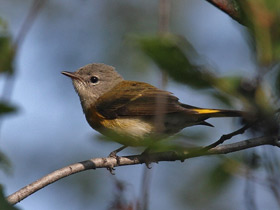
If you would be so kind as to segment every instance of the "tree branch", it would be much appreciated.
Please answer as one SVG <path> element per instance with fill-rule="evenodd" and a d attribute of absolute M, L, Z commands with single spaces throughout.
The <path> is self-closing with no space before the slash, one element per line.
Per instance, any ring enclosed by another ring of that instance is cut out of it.
<path fill-rule="evenodd" d="M 195 157 L 220 154 L 225 154 L 234 152 L 246 149 L 263 145 L 269 145 L 278 146 L 279 137 L 272 136 L 268 137 L 263 137 L 255 138 L 234 143 L 225 145 L 221 145 L 210 149 L 206 151 L 203 147 L 197 147 L 189 149 L 186 149 L 182 152 L 176 152 L 172 151 L 152 153 L 143 155 L 139 155 L 125 156 L 117 158 L 108 157 L 106 158 L 95 158 L 70 165 L 63 168 L 57 170 L 26 186 L 14 193 L 7 197 L 8 202 L 12 204 L 16 204 L 30 195 L 52 183 L 53 183 L 63 178 L 76 173 L 91 169 L 102 168 L 106 168 L 147 163 L 147 159 L 151 162 L 170 161 L 183 160 Z"/>
<path fill-rule="evenodd" d="M 248 123 L 241 128 L 235 131 L 228 134 L 222 135 L 219 140 L 203 148 L 206 150 L 208 150 L 217 146 L 220 144 L 224 143 L 227 139 L 228 140 L 237 135 L 243 134 L 246 130 L 250 128 L 255 123 Z"/>

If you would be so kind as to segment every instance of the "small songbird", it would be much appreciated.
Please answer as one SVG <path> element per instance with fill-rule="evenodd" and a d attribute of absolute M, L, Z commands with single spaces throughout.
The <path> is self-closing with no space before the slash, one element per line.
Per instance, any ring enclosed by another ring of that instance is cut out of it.
<path fill-rule="evenodd" d="M 74 87 L 80 98 L 81 104 L 88 123 L 94 129 L 118 142 L 124 146 L 112 153 L 114 155 L 127 146 L 141 146 L 146 144 L 145 139 L 149 138 L 158 140 L 172 135 L 187 127 L 195 125 L 202 125 L 213 126 L 204 120 L 214 117 L 234 117 L 241 116 L 243 112 L 231 110 L 211 109 L 201 108 L 180 103 L 178 98 L 171 93 L 157 88 L 147 83 L 135 81 L 130 81 L 124 80 L 122 76 L 115 71 L 114 67 L 100 63 L 92 63 L 80 68 L 75 72 L 71 72 L 63 71 L 62 73 L 72 79 Z"/>

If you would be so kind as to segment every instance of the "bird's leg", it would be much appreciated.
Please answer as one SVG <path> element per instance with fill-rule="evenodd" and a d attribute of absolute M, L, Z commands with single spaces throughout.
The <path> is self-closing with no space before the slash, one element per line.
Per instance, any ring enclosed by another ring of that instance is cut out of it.
<path fill-rule="evenodd" d="M 128 146 L 123 146 L 111 152 L 108 157 L 111 157 L 116 159 L 117 160 L 117 164 L 119 164 L 119 156 L 118 158 L 117 153 L 121 151 L 127 147 Z M 108 169 L 112 175 L 116 175 L 115 174 L 113 171 L 115 170 L 114 167 L 110 166 L 111 167 L 107 167 L 107 171 Z"/>
<path fill-rule="evenodd" d="M 149 169 L 153 168 L 150 166 L 151 162 L 149 160 L 149 154 L 151 150 L 151 148 L 149 147 L 145 149 L 141 154 L 141 157 L 142 155 L 145 159 L 145 164 L 148 169 Z"/>
<path fill-rule="evenodd" d="M 111 152 L 108 157 L 112 157 L 117 158 L 118 157 L 117 154 L 119 152 L 126 148 L 128 146 L 123 146 Z"/>

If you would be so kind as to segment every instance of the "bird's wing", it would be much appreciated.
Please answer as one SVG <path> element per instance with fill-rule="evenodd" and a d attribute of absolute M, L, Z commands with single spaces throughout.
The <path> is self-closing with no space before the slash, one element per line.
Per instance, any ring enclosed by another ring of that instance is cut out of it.
<path fill-rule="evenodd" d="M 100 97 L 95 105 L 96 111 L 103 116 L 109 119 L 113 119 L 119 116 L 150 116 L 171 113 L 183 111 L 186 112 L 186 108 L 182 107 L 178 101 L 178 98 L 173 95 L 169 92 L 161 90 L 149 84 L 141 82 L 127 81 L 123 81 L 117 85 L 111 90 L 107 93 Z M 190 110 L 190 113 L 194 112 Z"/>

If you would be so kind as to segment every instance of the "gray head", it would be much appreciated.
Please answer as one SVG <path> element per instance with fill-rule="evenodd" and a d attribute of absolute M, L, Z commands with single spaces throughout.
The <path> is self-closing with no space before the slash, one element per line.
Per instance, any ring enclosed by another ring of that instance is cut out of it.
<path fill-rule="evenodd" d="M 75 72 L 67 72 L 65 71 L 61 73 L 68 76 L 72 79 L 74 87 L 80 98 L 84 111 L 96 102 L 99 97 L 110 90 L 116 85 L 123 80 L 122 76 L 115 71 L 114 67 L 100 63 L 93 63 L 82 67 Z"/>

